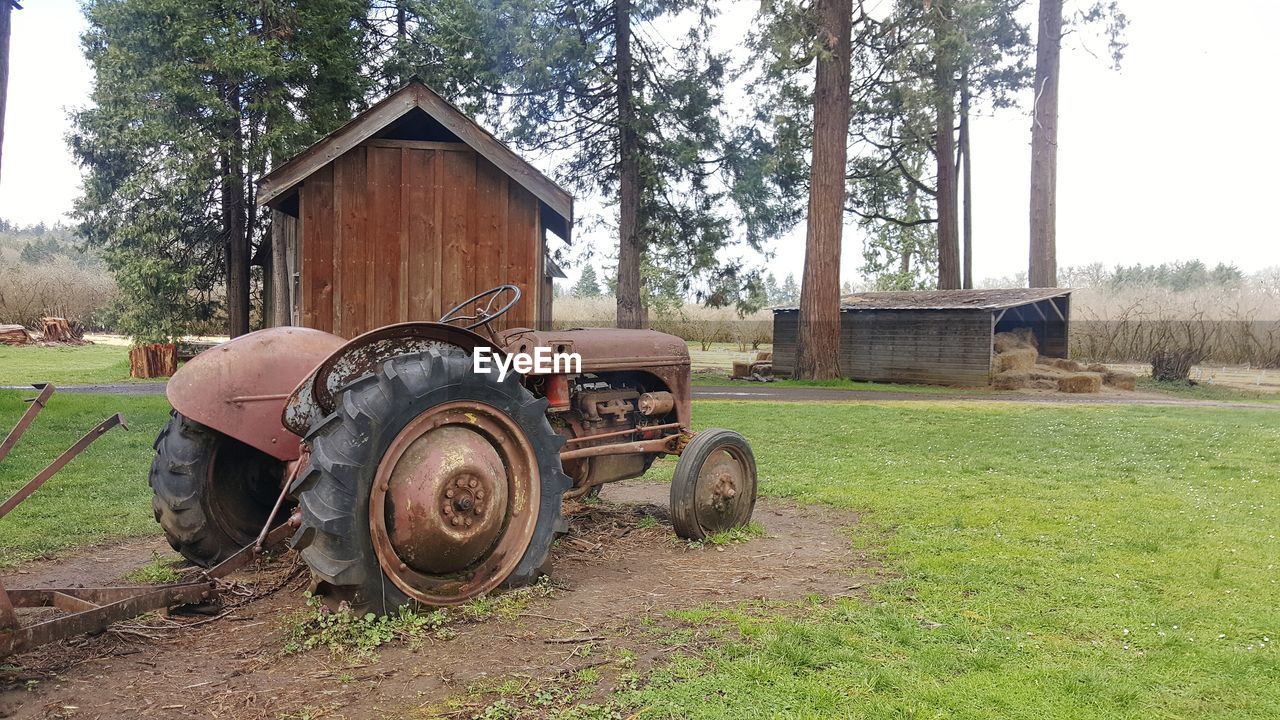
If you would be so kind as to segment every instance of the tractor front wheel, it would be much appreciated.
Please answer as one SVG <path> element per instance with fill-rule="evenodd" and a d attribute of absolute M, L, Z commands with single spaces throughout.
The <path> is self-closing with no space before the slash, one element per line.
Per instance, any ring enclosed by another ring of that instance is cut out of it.
<path fill-rule="evenodd" d="M 675 531 L 679 537 L 691 540 L 701 540 L 718 532 L 745 525 L 750 521 L 757 495 L 757 472 L 753 454 L 745 438 L 733 431 L 724 429 L 709 429 L 696 433 L 680 456 L 675 469 L 670 490 L 670 510 Z"/>
<path fill-rule="evenodd" d="M 331 603 L 347 602 L 354 610 L 388 613 L 403 605 L 445 606 L 459 604 L 505 584 L 522 584 L 538 577 L 561 517 L 562 496 L 572 483 L 560 467 L 559 451 L 565 440 L 553 431 L 545 416 L 547 400 L 535 397 L 512 375 L 499 382 L 495 374 L 476 374 L 469 354 L 429 351 L 389 359 L 379 370 L 344 388 L 335 413 L 314 425 L 305 439 L 311 448 L 309 464 L 291 487 L 301 509 L 301 524 L 293 543 L 312 570 L 314 591 Z"/>
<path fill-rule="evenodd" d="M 249 446 L 173 411 L 170 420 L 158 436 L 154 446 L 156 451 L 148 481 L 153 490 L 153 512 L 171 546 L 191 562 L 203 567 L 211 567 L 253 541 L 266 521 L 282 482 L 283 463 Z"/>

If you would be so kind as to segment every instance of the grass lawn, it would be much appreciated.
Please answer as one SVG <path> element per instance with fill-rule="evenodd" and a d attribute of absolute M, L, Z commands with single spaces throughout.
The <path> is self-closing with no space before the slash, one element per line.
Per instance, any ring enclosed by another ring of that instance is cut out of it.
<path fill-rule="evenodd" d="M 151 511 L 147 473 L 153 456 L 152 443 L 169 414 L 165 397 L 127 397 L 56 393 L 7 458 L 0 465 L 0 496 L 8 497 L 97 423 L 115 412 L 123 412 L 131 430 L 117 428 L 109 431 L 0 522 L 0 568 L 69 547 L 159 532 Z M 7 434 L 27 407 L 21 398 L 34 396 L 34 392 L 0 391 L 0 436 Z"/>
<path fill-rule="evenodd" d="M 163 382 L 164 378 L 153 380 L 139 380 L 129 377 L 128 348 L 120 345 L 94 344 L 93 345 L 48 347 L 34 346 L 0 346 L 0 386 L 28 385 L 33 382 L 51 382 L 55 384 L 96 384 L 142 382 Z"/>
<path fill-rule="evenodd" d="M 1185 399 L 1274 404 L 1280 404 L 1280 393 L 1214 384 L 1199 383 L 1195 385 L 1176 382 L 1158 382 L 1149 377 L 1138 377 L 1138 390 L 1156 392 Z"/>
<path fill-rule="evenodd" d="M 700 628 L 718 624 L 738 631 L 708 653 L 678 654 L 635 687 L 612 696 L 624 716 L 700 718 L 826 717 L 891 718 L 1280 718 L 1280 416 L 1268 410 L 1199 408 L 948 403 L 807 405 L 705 401 L 694 404 L 698 425 L 737 428 L 754 443 L 763 494 L 854 509 L 864 518 L 849 538 L 883 560 L 887 581 L 872 589 L 873 600 L 817 599 L 799 608 L 709 606 L 679 613 Z M 155 532 L 145 478 L 152 439 L 166 417 L 163 397 L 58 396 L 0 471 L 0 490 L 11 491 L 100 418 L 119 408 L 131 419 L 132 433 L 114 431 L 0 524 L 0 562 L 9 563 L 74 544 Z M 0 393 L 0 427 L 11 425 L 22 409 L 19 392 Z"/>
<path fill-rule="evenodd" d="M 745 608 L 711 608 L 685 617 L 736 625 L 744 637 L 708 654 L 676 658 L 643 689 L 616 697 L 643 717 L 1075 718 L 1280 717 L 1280 477 L 1280 422 L 1273 412 L 1192 408 L 1052 407 L 1005 404 L 880 406 L 867 404 L 777 406 L 703 401 L 694 408 L 699 424 L 737 428 L 754 442 L 763 494 L 862 510 L 865 523 L 851 534 L 854 544 L 879 549 L 891 579 L 873 590 L 874 603 L 830 599 L 786 616 Z"/>

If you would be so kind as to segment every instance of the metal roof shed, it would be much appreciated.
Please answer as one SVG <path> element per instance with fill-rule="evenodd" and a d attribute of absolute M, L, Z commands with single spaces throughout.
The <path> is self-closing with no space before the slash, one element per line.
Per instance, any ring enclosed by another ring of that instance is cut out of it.
<path fill-rule="evenodd" d="M 1062 289 L 996 289 L 856 293 L 843 297 L 840 330 L 840 365 L 843 376 L 856 380 L 974 386 L 989 384 L 992 372 L 993 340 L 994 334 L 1027 327 L 1034 333 L 1041 354 L 1053 357 L 1067 357 L 1070 310 L 1070 291 Z M 793 372 L 796 347 L 798 308 L 786 307 L 774 309 L 774 373 L 785 376 Z"/>

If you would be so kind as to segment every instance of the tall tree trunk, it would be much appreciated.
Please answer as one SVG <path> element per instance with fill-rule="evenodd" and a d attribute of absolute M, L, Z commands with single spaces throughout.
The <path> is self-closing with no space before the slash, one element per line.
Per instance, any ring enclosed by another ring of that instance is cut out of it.
<path fill-rule="evenodd" d="M 949 0 L 939 0 L 933 5 L 935 31 L 936 141 L 935 155 L 937 168 L 936 184 L 938 261 L 937 289 L 957 289 L 961 287 L 957 194 L 956 151 L 954 134 L 955 126 L 955 102 L 954 59 L 948 38 L 952 32 Z"/>
<path fill-rule="evenodd" d="M 243 137 L 240 117 L 241 99 L 238 86 L 230 85 L 227 95 L 230 107 L 235 111 L 235 118 L 228 124 L 227 145 L 221 156 L 221 210 L 226 243 L 226 285 L 229 334 L 234 337 L 249 333 L 250 299 L 249 275 L 250 251 L 246 224 L 245 179 L 242 159 Z"/>
<path fill-rule="evenodd" d="M 795 377 L 809 379 L 839 378 L 840 296 L 839 274 L 844 210 L 848 128 L 850 107 L 850 72 L 852 0 L 818 0 L 819 39 L 827 50 L 817 60 L 814 96 L 813 141 L 805 259 L 799 309 Z"/>
<path fill-rule="evenodd" d="M 5 112 L 7 103 L 7 92 L 10 46 L 12 3 L 8 0 L 0 0 L 0 150 L 2 150 Z"/>
<path fill-rule="evenodd" d="M 1057 287 L 1056 267 L 1056 174 L 1059 70 L 1062 29 L 1062 0 L 1040 0 L 1039 9 L 1035 88 L 1036 95 L 1033 110 L 1031 175 L 1030 184 L 1030 238 L 1028 280 L 1031 287 Z"/>
<path fill-rule="evenodd" d="M 619 229 L 620 239 L 616 296 L 617 326 L 621 328 L 641 328 L 644 323 L 641 301 L 641 261 L 643 249 L 639 231 L 640 177 L 633 91 L 633 74 L 631 48 L 630 0 L 615 0 L 615 34 L 618 90 L 619 172 Z"/>
<path fill-rule="evenodd" d="M 275 327 L 291 325 L 293 323 L 291 297 L 292 279 L 289 272 L 288 249 L 291 243 L 297 240 L 291 236 L 296 232 L 296 226 L 282 211 L 272 210 L 271 215 L 271 227 L 270 232 L 271 244 L 268 267 L 270 271 L 271 284 L 270 305 L 272 310 L 268 324 Z"/>
<path fill-rule="evenodd" d="M 959 140 L 959 154 L 962 159 L 961 168 L 963 191 L 962 199 L 963 211 L 962 229 L 963 257 L 963 269 L 962 288 L 973 289 L 973 261 L 971 167 L 970 116 L 970 100 L 967 74 L 962 80 L 960 89 L 961 109 Z"/>

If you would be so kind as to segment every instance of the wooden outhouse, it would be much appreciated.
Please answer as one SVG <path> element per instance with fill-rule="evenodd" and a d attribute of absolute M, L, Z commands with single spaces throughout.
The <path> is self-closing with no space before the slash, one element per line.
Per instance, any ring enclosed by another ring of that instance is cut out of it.
<path fill-rule="evenodd" d="M 1070 314 L 1070 291 L 1061 289 L 995 289 L 856 293 L 841 298 L 839 366 L 842 376 L 855 380 L 971 386 L 985 385 L 991 381 L 994 333 L 1027 328 L 1034 334 L 1041 355 L 1067 358 Z M 799 309 L 790 307 L 774 309 L 773 370 L 779 376 L 789 376 L 794 370 Z"/>
<path fill-rule="evenodd" d="M 383 325 L 412 320 L 437 320 L 445 310 L 484 290 L 507 282 L 521 288 L 523 299 L 501 323 L 503 327 L 550 327 L 552 269 L 547 256 L 547 230 L 569 242 L 573 220 L 573 197 L 427 86 L 413 81 L 260 179 L 258 202 L 272 207 L 274 302 L 273 315 L 278 321 L 324 330 L 349 338 Z"/>

